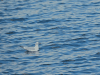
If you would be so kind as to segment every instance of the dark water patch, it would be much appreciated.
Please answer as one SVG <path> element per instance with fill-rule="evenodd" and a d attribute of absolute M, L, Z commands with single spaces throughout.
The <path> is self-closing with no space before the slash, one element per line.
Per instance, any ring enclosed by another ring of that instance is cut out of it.
<path fill-rule="evenodd" d="M 4 53 L 11 54 L 15 53 L 14 49 L 13 51 L 11 50 L 9 50 Z"/>
<path fill-rule="evenodd" d="M 80 72 L 87 74 L 90 74 L 94 72 L 92 71 L 99 72 L 92 68 L 90 69 L 84 69 Z"/>
<path fill-rule="evenodd" d="M 24 39 L 20 37 L 18 38 L 14 38 L 14 40 L 22 40 Z"/>
<path fill-rule="evenodd" d="M 76 47 L 81 47 L 81 44 L 77 43 L 72 43 L 68 45 L 71 45 L 69 46 Z"/>
<path fill-rule="evenodd" d="M 34 36 L 30 36 L 27 38 L 34 38 Z"/>
<path fill-rule="evenodd" d="M 80 63 L 80 65 L 84 63 L 88 63 L 86 58 L 81 57 L 77 57 L 79 58 L 76 58 L 74 64 L 78 65 L 77 64 L 79 65 Z"/>
<path fill-rule="evenodd" d="M 39 73 L 12 73 L 12 75 L 36 75 L 45 74 L 41 72 Z"/>
<path fill-rule="evenodd" d="M 83 61 L 88 59 L 81 57 L 79 57 L 74 60 L 76 61 Z"/>
<path fill-rule="evenodd" d="M 56 20 L 39 20 L 41 21 L 37 21 L 37 23 L 43 23 L 54 22 Z"/>
<path fill-rule="evenodd" d="M 55 29 L 55 30 L 61 28 L 57 26 L 58 27 L 54 27 L 50 29 L 52 30 Z"/>
<path fill-rule="evenodd" d="M 98 38 L 94 39 L 95 38 L 89 38 L 88 42 L 89 41 L 90 42 L 94 41 L 92 42 L 97 42 L 97 44 L 100 40 Z"/>
<path fill-rule="evenodd" d="M 18 8 L 10 9 L 11 10 L 22 10 L 26 8 L 16 7 Z"/>
<path fill-rule="evenodd" d="M 45 74 L 43 72 L 35 73 L 28 73 L 24 72 L 26 73 L 14 73 L 11 75 L 36 75 Z M 33 71 L 33 70 L 32 69 L 32 71 Z"/>
<path fill-rule="evenodd" d="M 0 23 L 6 23 L 17 22 L 17 21 L 22 22 L 26 20 L 28 18 L 6 18 L 4 19 L 0 19 Z"/>
<path fill-rule="evenodd" d="M 83 8 L 90 6 L 89 4 L 77 4 L 73 5 L 73 7 L 80 8 L 80 7 Z"/>
<path fill-rule="evenodd" d="M 26 58 L 31 60 L 32 59 L 36 59 L 40 57 L 38 56 L 29 56 L 31 57 L 26 57 Z M 30 52 L 32 53 L 30 54 L 35 54 L 35 51 L 32 52 L 34 53 Z"/>
<path fill-rule="evenodd" d="M 13 43 L 19 43 L 22 42 L 18 40 L 14 40 Z"/>
<path fill-rule="evenodd" d="M 2 19 L 0 19 L 0 23 L 6 23 L 6 20 Z"/>
<path fill-rule="evenodd" d="M 7 69 L 4 71 L 9 73 L 14 71 L 11 69 Z"/>
<path fill-rule="evenodd" d="M 17 57 L 11 57 L 11 59 L 16 60 L 20 59 Z"/>
<path fill-rule="evenodd" d="M 93 57 L 99 57 L 100 56 L 100 52 L 98 52 L 95 54 L 90 56 Z"/>
<path fill-rule="evenodd" d="M 39 66 L 47 67 L 45 66 L 49 66 L 53 65 L 48 63 L 46 64 L 42 64 Z"/>
<path fill-rule="evenodd" d="M 100 56 L 100 52 L 98 52 L 94 55 L 96 56 Z"/>
<path fill-rule="evenodd" d="M 58 46 L 56 47 L 52 47 L 52 49 L 56 49 L 61 47 Z"/>
<path fill-rule="evenodd" d="M 100 13 L 79 13 L 82 14 L 86 14 L 88 16 L 93 16 L 94 18 L 95 15 L 99 15 Z"/>
<path fill-rule="evenodd" d="M 42 46 L 46 49 L 51 49 L 56 46 L 47 45 L 46 46 Z M 58 46 L 58 48 L 59 48 L 59 47 Z"/>
<path fill-rule="evenodd" d="M 27 33 L 30 33 L 34 31 L 31 30 L 23 30 L 19 33 L 21 34 L 25 33 L 23 34 Z M 24 36 L 24 38 L 25 38 L 25 37 Z"/>
<path fill-rule="evenodd" d="M 33 15 L 28 15 L 29 17 L 34 18 L 36 17 L 37 18 L 43 14 L 31 14 Z M 35 20 L 35 21 L 32 22 L 35 23 L 39 22 L 39 20 Z M 31 23 L 31 22 L 30 21 L 30 23 Z"/>
<path fill-rule="evenodd" d="M 37 22 L 27 22 L 30 24 L 35 24 Z"/>
<path fill-rule="evenodd" d="M 66 41 L 56 41 L 54 42 L 50 42 L 50 44 L 48 46 L 55 49 L 56 48 L 57 49 L 61 49 L 62 51 L 62 48 L 73 47 L 75 46 L 72 46 L 72 43 L 66 43 Z M 58 43 L 55 43 L 56 42 Z M 62 42 L 64 43 L 61 43 Z"/>
<path fill-rule="evenodd" d="M 73 21 L 71 20 L 68 19 L 68 20 L 65 21 L 68 22 Z"/>
<path fill-rule="evenodd" d="M 46 19 L 42 20 L 37 20 L 37 23 L 50 23 L 61 22 L 62 21 L 63 22 L 67 20 L 61 19 L 50 19 L 44 20 Z"/>
<path fill-rule="evenodd" d="M 17 61 L 14 59 L 7 59 L 5 60 L 0 60 L 2 64 L 6 64 Z"/>
<path fill-rule="evenodd" d="M 60 49 L 58 48 L 62 49 L 60 48 L 65 48 L 71 45 L 69 44 L 65 44 L 67 43 L 63 44 L 63 42 L 61 45 L 58 41 L 58 44 L 53 43 L 48 45 L 48 47 L 50 47 L 52 49 Z"/>
<path fill-rule="evenodd" d="M 4 46 L 4 43 L 7 43 L 8 44 L 13 42 L 6 39 L 4 39 L 2 40 L 1 41 Z"/>
<path fill-rule="evenodd" d="M 91 2 L 91 5 L 98 6 L 100 6 L 100 1 L 96 2 Z"/>
<path fill-rule="evenodd" d="M 45 28 L 40 29 L 42 28 L 39 29 L 42 31 L 46 31 L 50 30 L 54 27 L 55 29 L 55 25 L 51 24 L 44 24 Z"/>
<path fill-rule="evenodd" d="M 85 64 L 83 64 L 79 67 L 85 68 L 83 67 L 89 67 L 93 66 L 89 63 L 91 62 L 84 61 Z"/>
<path fill-rule="evenodd" d="M 88 31 L 84 31 L 76 30 L 76 28 L 73 28 L 73 31 L 70 32 L 77 33 L 87 32 Z"/>
<path fill-rule="evenodd" d="M 43 29 L 35 29 L 37 30 L 33 30 L 36 31 L 41 31 Z"/>
<path fill-rule="evenodd" d="M 79 48 L 81 47 L 77 48 L 73 48 L 72 51 L 88 51 L 90 49 L 84 48 Z"/>
<path fill-rule="evenodd" d="M 10 9 L 12 8 L 5 8 L 4 11 L 8 12 L 13 11 L 11 12 L 18 10 L 22 10 L 26 8 L 19 7 L 15 7 L 15 8 Z M 7 6 L 6 5 L 6 7 L 7 7 Z"/>
<path fill-rule="evenodd" d="M 82 37 L 86 37 L 88 35 L 84 33 L 85 34 L 81 34 Z M 87 39 L 88 39 L 88 38 L 87 37 Z"/>
<path fill-rule="evenodd" d="M 11 31 L 4 34 L 12 35 L 18 33 L 14 31 Z"/>
<path fill-rule="evenodd" d="M 27 20 L 27 18 L 13 18 L 9 20 L 16 22 L 17 21 L 21 22 Z"/>
<path fill-rule="evenodd" d="M 0 30 L 3 30 L 5 28 L 0 28 Z"/>
<path fill-rule="evenodd" d="M 90 49 L 86 48 L 80 48 L 80 50 L 84 51 L 88 51 Z"/>
<path fill-rule="evenodd" d="M 95 35 L 97 36 L 96 37 L 100 38 L 100 33 Z"/>
<path fill-rule="evenodd" d="M 94 24 L 97 25 L 99 28 L 100 26 L 100 24 L 98 23 Z"/>
<path fill-rule="evenodd" d="M 77 37 L 79 38 L 75 38 L 71 40 L 78 40 L 76 41 L 82 40 L 84 40 L 82 41 L 89 39 L 85 37 Z"/>
<path fill-rule="evenodd" d="M 95 44 L 94 42 L 93 47 L 91 45 L 92 49 L 96 49 L 99 50 L 100 49 L 100 45 L 99 47 L 96 42 Z M 97 46 L 96 47 L 96 45 L 97 45 Z"/>
<path fill-rule="evenodd" d="M 90 6 L 89 4 L 83 4 L 79 6 L 82 7 L 84 8 Z"/>
<path fill-rule="evenodd" d="M 66 21 L 71 22 L 82 20 L 80 19 L 82 18 L 69 18 L 65 21 L 68 22 Z"/>
<path fill-rule="evenodd" d="M 60 61 L 64 64 L 70 64 L 75 62 L 75 60 L 69 59 L 65 60 Z"/>
<path fill-rule="evenodd" d="M 29 30 L 34 28 L 32 27 L 27 26 L 29 27 L 27 27 L 21 26 L 22 30 Z"/>
<path fill-rule="evenodd" d="M 87 15 L 89 16 L 85 16 L 88 18 L 91 18 L 96 16 Z"/>
<path fill-rule="evenodd" d="M 3 18 L 4 14 L 3 12 L 2 12 L 0 12 L 0 16 L 2 16 Z"/>
<path fill-rule="evenodd" d="M 99 57 L 93 57 L 89 60 L 94 61 L 99 61 L 100 59 Z"/>
<path fill-rule="evenodd" d="M 1 73 L 5 74 L 9 74 L 9 72 L 7 71 Z"/>
<path fill-rule="evenodd" d="M 57 34 L 57 32 L 47 32 L 42 35 L 43 36 L 49 36 L 53 34 Z"/>
<path fill-rule="evenodd" d="M 0 60 L 0 65 L 4 64 L 6 62 L 4 60 Z"/>
<path fill-rule="evenodd" d="M 100 14 L 100 13 L 87 13 L 91 15 L 96 15 Z"/>
<path fill-rule="evenodd" d="M 82 44 L 84 44 L 82 45 L 86 44 L 86 40 L 80 40 L 75 43 Z"/>
<path fill-rule="evenodd" d="M 59 5 L 63 5 L 67 3 L 60 2 L 60 3 L 57 4 Z"/>
<path fill-rule="evenodd" d="M 20 65 L 27 65 L 32 63 L 24 60 L 25 61 L 19 64 Z"/>

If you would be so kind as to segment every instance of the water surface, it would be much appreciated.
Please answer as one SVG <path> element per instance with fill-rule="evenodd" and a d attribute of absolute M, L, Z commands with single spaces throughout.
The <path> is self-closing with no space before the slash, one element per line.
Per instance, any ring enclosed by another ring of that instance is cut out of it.
<path fill-rule="evenodd" d="M 47 0 L 0 0 L 0 75 L 24 74 L 31 75 L 58 75 L 62 74 L 69 75 L 100 75 L 100 1 L 98 0 Z M 39 46 L 40 48 L 38 52 L 28 52 L 20 47 L 21 46 L 27 46 L 31 47 L 34 46 L 35 42 L 39 42 L 41 43 Z"/>

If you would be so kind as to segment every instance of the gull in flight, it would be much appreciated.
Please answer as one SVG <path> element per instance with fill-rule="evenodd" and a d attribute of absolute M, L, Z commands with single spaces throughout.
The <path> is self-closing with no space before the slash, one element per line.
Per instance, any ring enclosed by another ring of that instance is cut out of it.
<path fill-rule="evenodd" d="M 36 42 L 35 45 L 35 47 L 27 47 L 19 46 L 28 51 L 38 51 L 39 49 L 39 45 L 38 47 L 39 43 L 40 42 Z"/>

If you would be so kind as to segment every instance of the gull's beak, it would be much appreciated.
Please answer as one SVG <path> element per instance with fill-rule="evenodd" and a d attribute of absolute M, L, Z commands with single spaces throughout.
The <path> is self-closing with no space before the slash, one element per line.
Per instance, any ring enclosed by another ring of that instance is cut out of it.
<path fill-rule="evenodd" d="M 39 44 L 41 44 L 40 42 Z"/>

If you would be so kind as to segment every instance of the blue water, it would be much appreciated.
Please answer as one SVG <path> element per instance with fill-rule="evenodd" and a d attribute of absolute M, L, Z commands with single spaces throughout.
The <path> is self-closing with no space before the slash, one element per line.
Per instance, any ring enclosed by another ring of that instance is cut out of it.
<path fill-rule="evenodd" d="M 13 75 L 17 74 L 32 75 L 100 75 L 100 1 L 98 0 L 0 0 L 0 75 Z M 20 47 L 21 46 L 27 46 L 32 47 L 37 42 L 38 42 L 42 43 L 38 46 L 40 47 L 39 51 L 35 52 L 28 52 Z"/>

